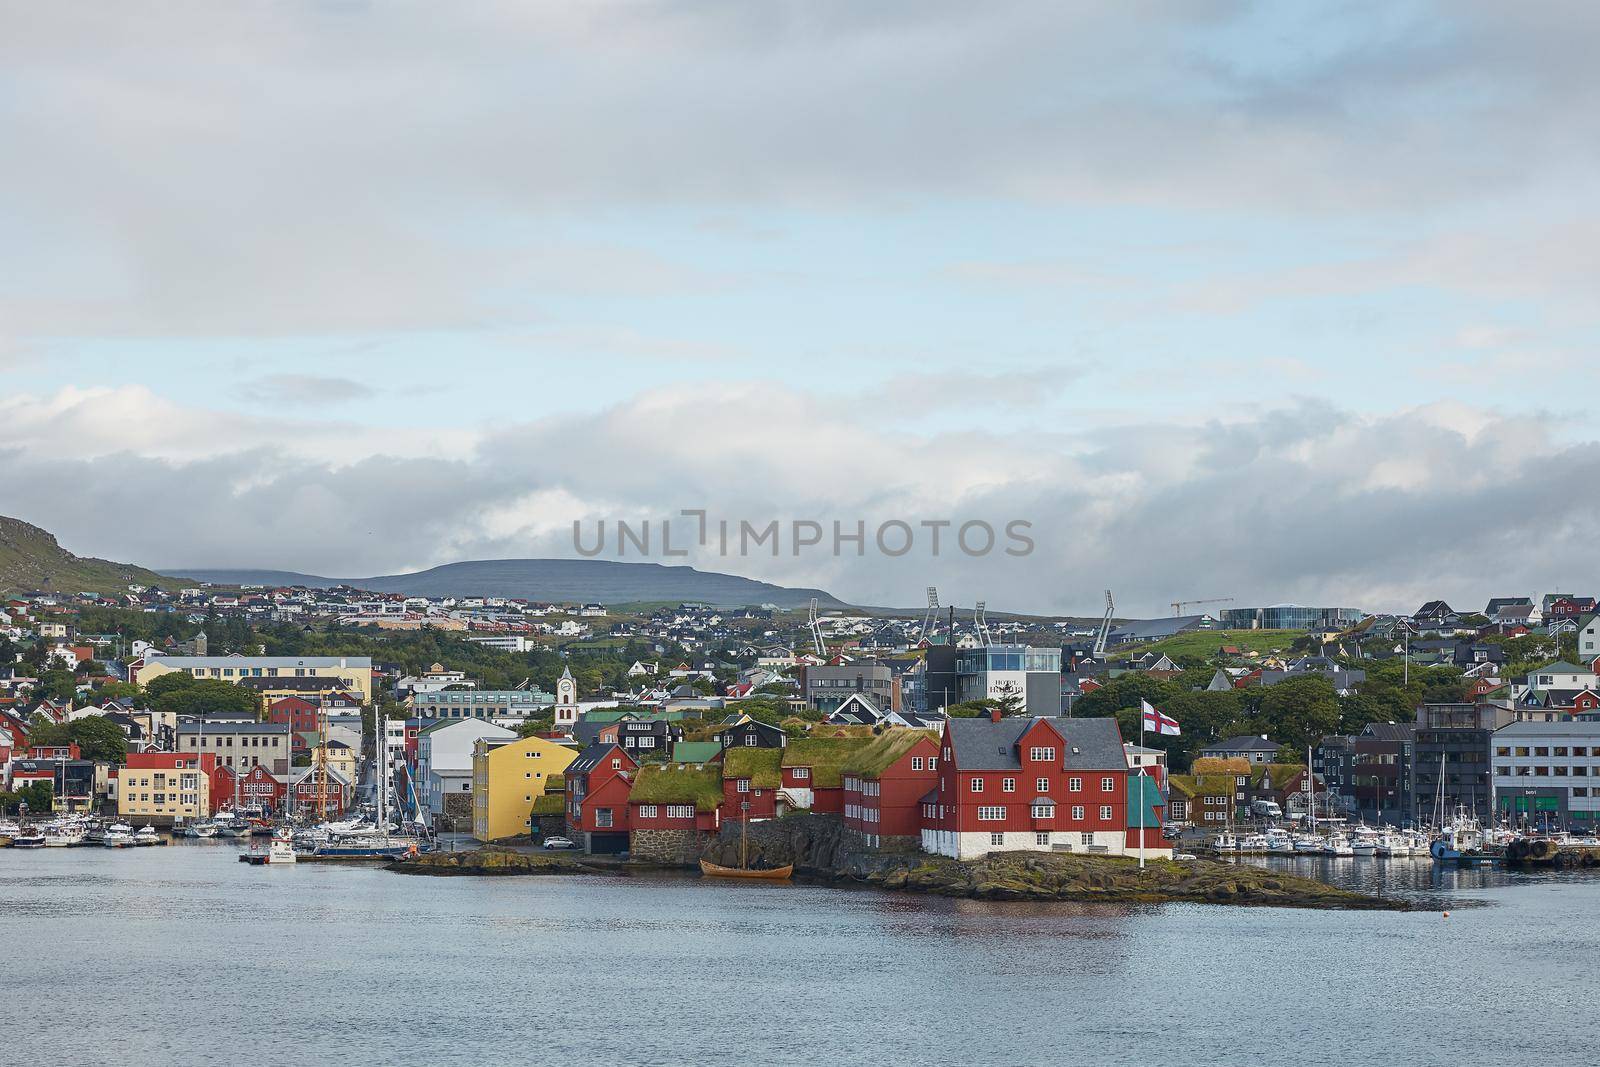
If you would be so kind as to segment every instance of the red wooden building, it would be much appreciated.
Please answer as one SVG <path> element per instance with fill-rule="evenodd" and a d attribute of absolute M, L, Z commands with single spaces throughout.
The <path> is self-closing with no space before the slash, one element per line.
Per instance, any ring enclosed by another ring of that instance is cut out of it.
<path fill-rule="evenodd" d="M 918 843 L 922 827 L 921 803 L 938 783 L 939 742 L 925 730 L 889 730 L 865 744 L 844 764 L 842 785 L 844 826 L 861 834 L 873 848 L 893 839 Z"/>
<path fill-rule="evenodd" d="M 639 765 L 620 744 L 596 742 L 584 750 L 566 769 L 567 819 L 568 830 L 585 850 L 592 853 L 616 853 L 628 849 L 629 816 L 629 795 Z"/>
<path fill-rule="evenodd" d="M 721 818 L 726 821 L 761 821 L 776 817 L 778 796 L 782 778 L 780 766 L 784 750 L 779 748 L 732 747 L 724 749 L 722 772 L 722 793 Z"/>
<path fill-rule="evenodd" d="M 1138 845 L 1137 818 L 1130 818 L 1128 759 L 1114 718 L 1083 719 L 1002 717 L 995 713 L 986 718 L 952 719 L 946 723 L 940 748 L 937 787 L 921 803 L 923 850 L 967 860 L 996 851 L 1064 851 L 1126 854 Z M 1170 849 L 1160 837 L 1159 792 L 1151 781 L 1143 786 L 1146 821 L 1144 840 L 1148 855 L 1170 855 Z"/>
<path fill-rule="evenodd" d="M 246 807 L 259 807 L 269 814 L 276 814 L 281 810 L 287 791 L 286 784 L 268 771 L 265 767 L 257 765 L 244 775 L 239 784 L 240 804 Z"/>

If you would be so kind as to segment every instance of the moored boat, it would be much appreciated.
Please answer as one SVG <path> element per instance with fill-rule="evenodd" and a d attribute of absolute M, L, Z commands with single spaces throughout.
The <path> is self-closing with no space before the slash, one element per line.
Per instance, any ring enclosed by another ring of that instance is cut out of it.
<path fill-rule="evenodd" d="M 793 864 L 766 870 L 726 867 L 701 859 L 700 866 L 703 874 L 716 877 L 768 880 L 789 880 L 793 873 Z"/>

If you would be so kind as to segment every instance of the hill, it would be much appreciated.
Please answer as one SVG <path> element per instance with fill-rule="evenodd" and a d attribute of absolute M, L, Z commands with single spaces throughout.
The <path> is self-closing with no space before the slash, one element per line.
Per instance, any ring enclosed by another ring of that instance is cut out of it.
<path fill-rule="evenodd" d="M 510 559 L 456 562 L 418 572 L 362 578 L 332 578 L 284 571 L 192 568 L 178 568 L 176 573 L 190 579 L 228 585 L 299 585 L 320 589 L 343 584 L 370 591 L 420 596 L 500 596 L 552 602 L 598 602 L 606 604 L 700 601 L 723 608 L 770 603 L 783 607 L 803 606 L 814 596 L 823 606 L 843 606 L 842 602 L 822 590 L 784 587 L 743 577 L 681 566 L 594 560 L 548 559 Z"/>
<path fill-rule="evenodd" d="M 14 593 L 27 591 L 125 593 L 129 584 L 174 586 L 174 580 L 149 570 L 132 565 L 76 555 L 62 548 L 49 532 L 15 518 L 0 516 L 0 592 Z"/>

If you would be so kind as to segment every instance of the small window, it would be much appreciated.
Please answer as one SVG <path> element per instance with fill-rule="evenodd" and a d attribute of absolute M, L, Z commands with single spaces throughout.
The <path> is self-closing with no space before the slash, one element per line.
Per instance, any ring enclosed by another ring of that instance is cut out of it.
<path fill-rule="evenodd" d="M 984 783 L 983 779 L 974 777 L 970 783 L 970 791 L 973 793 L 979 793 L 983 792 Z"/>

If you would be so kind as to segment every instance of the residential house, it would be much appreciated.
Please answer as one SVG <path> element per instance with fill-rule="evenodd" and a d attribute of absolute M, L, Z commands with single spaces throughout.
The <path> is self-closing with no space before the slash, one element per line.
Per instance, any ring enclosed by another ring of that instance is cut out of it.
<path fill-rule="evenodd" d="M 212 786 L 218 765 L 215 753 L 130 752 L 127 757 L 127 763 L 117 771 L 117 811 L 120 818 L 170 826 L 175 821 L 207 818 L 213 813 L 213 799 L 218 804 L 232 795 L 213 797 Z"/>
<path fill-rule="evenodd" d="M 598 741 L 585 748 L 567 768 L 565 780 L 567 795 L 567 822 L 570 832 L 586 851 L 592 853 L 618 853 L 628 849 L 629 811 L 629 794 L 639 769 L 639 763 L 618 743 Z"/>
<path fill-rule="evenodd" d="M 1270 740 L 1264 735 L 1237 735 L 1202 747 L 1199 753 L 1200 758 L 1228 759 L 1238 757 L 1256 764 L 1276 763 L 1283 746 Z"/>
<path fill-rule="evenodd" d="M 940 735 L 932 731 L 890 729 L 858 746 L 844 761 L 842 779 L 843 823 L 846 829 L 855 833 L 870 847 L 882 847 L 888 844 L 921 845 L 924 805 L 938 806 L 938 772 Z"/>

